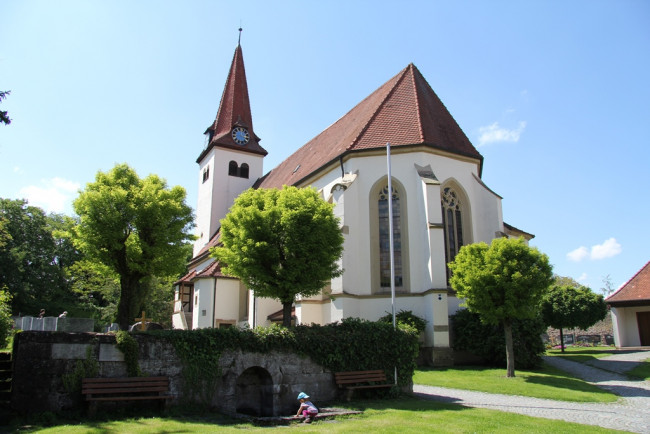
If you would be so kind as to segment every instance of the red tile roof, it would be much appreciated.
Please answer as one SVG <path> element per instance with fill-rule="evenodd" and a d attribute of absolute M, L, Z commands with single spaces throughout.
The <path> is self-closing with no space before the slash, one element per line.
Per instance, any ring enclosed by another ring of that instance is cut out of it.
<path fill-rule="evenodd" d="M 474 147 L 414 64 L 409 64 L 407 67 L 362 101 L 345 115 L 302 147 L 258 182 L 256 186 L 264 188 L 277 187 L 284 185 L 297 185 L 303 180 L 341 157 L 350 153 L 385 148 L 387 141 L 393 148 L 407 146 L 422 145 L 463 156 L 476 159 L 481 173 L 483 157 Z"/>
<path fill-rule="evenodd" d="M 212 147 L 216 146 L 263 155 L 267 155 L 267 151 L 259 145 L 260 138 L 254 132 L 242 51 L 241 46 L 237 45 L 221 99 L 218 113 L 215 120 L 205 133 L 210 134 L 212 138 L 197 160 L 198 164 Z M 249 130 L 251 140 L 245 145 L 240 145 L 234 142 L 231 135 L 232 128 L 236 125 L 243 126 Z"/>
<path fill-rule="evenodd" d="M 204 269 L 196 274 L 196 279 L 204 278 L 225 277 L 229 277 L 221 272 L 221 266 L 219 262 L 215 261 L 209 265 Z"/>
<path fill-rule="evenodd" d="M 650 261 L 640 270 L 626 283 L 613 294 L 606 298 L 606 302 L 612 306 L 650 305 Z"/>

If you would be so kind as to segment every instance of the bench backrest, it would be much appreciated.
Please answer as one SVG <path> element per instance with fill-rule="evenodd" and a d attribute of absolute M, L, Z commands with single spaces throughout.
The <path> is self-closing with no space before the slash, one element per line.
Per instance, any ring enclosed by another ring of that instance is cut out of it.
<path fill-rule="evenodd" d="M 335 373 L 335 380 L 337 384 L 349 384 L 371 382 L 386 382 L 386 376 L 384 370 L 369 370 L 367 371 L 357 371 L 339 372 Z"/>
<path fill-rule="evenodd" d="M 167 392 L 169 389 L 169 377 L 127 377 L 125 378 L 86 378 L 82 379 L 82 394 L 112 394 L 144 392 Z"/>

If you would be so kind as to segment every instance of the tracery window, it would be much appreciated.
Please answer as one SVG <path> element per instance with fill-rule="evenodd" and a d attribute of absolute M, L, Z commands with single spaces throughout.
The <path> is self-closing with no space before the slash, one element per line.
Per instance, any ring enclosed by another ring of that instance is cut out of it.
<path fill-rule="evenodd" d="M 391 277 L 390 262 L 390 241 L 389 218 L 389 204 L 388 199 L 391 198 L 393 211 L 393 234 L 395 277 L 395 287 L 403 287 L 402 245 L 401 234 L 401 218 L 400 199 L 398 193 L 393 186 L 391 194 L 389 194 L 387 184 L 378 194 L 379 241 L 380 281 L 380 287 L 385 288 L 391 286 L 390 277 Z"/>
<path fill-rule="evenodd" d="M 453 261 L 459 250 L 463 245 L 463 235 L 462 222 L 463 214 L 462 209 L 463 205 L 457 193 L 450 187 L 446 187 L 443 191 L 441 200 L 444 232 L 445 250 L 445 255 L 446 263 Z M 447 280 L 449 280 L 450 274 L 449 268 L 447 266 Z"/>

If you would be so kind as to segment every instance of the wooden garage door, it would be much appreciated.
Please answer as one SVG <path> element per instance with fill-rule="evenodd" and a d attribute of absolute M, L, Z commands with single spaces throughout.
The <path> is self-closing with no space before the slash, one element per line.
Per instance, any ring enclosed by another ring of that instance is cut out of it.
<path fill-rule="evenodd" d="M 637 321 L 639 330 L 640 342 L 642 346 L 650 346 L 650 312 L 637 312 Z"/>

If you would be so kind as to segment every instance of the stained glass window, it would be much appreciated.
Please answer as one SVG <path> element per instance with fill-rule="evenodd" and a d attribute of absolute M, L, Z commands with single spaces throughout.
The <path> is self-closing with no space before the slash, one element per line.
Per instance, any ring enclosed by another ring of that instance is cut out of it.
<path fill-rule="evenodd" d="M 395 287 L 402 287 L 403 283 L 403 279 L 401 241 L 401 212 L 399 195 L 393 186 L 391 195 L 388 192 L 387 184 L 379 193 L 378 202 L 379 232 L 380 286 L 384 288 L 391 286 L 390 281 L 391 272 L 390 267 L 390 243 L 389 220 L 389 204 L 388 200 L 390 195 L 392 200 L 393 216 L 393 234 L 395 277 Z"/>
<path fill-rule="evenodd" d="M 443 189 L 442 200 L 442 208 L 443 224 L 445 235 L 444 239 L 445 243 L 445 257 L 446 263 L 453 261 L 463 243 L 462 214 L 462 205 L 456 192 L 450 186 Z M 447 267 L 447 281 L 450 276 L 450 271 Z"/>

